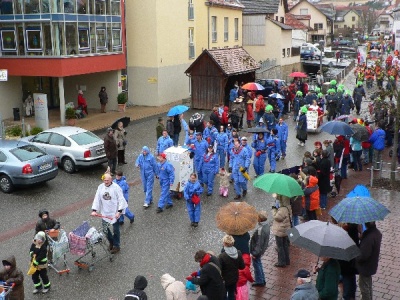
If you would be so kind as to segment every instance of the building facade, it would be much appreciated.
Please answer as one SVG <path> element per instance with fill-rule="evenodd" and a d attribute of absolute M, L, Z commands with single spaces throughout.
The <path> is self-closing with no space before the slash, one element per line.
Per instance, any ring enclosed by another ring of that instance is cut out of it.
<path fill-rule="evenodd" d="M 46 93 L 49 108 L 59 108 L 62 122 L 64 121 L 65 102 L 76 102 L 78 89 L 82 89 L 88 102 L 88 108 L 99 108 L 99 103 L 97 95 L 101 86 L 106 86 L 109 97 L 108 109 L 113 109 L 117 107 L 116 96 L 122 90 L 121 77 L 121 70 L 126 67 L 125 49 L 124 4 L 122 0 L 3 0 L 0 5 L 0 68 L 8 70 L 8 81 L 0 82 L 0 90 L 2 94 L 2 104 L 0 109 L 3 119 L 12 116 L 12 107 L 20 107 L 28 94 L 37 93 Z"/>

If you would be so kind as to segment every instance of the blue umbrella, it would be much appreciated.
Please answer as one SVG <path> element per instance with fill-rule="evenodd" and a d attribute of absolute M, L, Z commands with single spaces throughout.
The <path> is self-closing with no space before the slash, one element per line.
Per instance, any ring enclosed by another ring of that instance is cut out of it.
<path fill-rule="evenodd" d="M 346 198 L 355 197 L 371 197 L 370 193 L 367 187 L 363 185 L 357 185 L 355 188 L 346 195 Z"/>
<path fill-rule="evenodd" d="M 371 222 L 384 219 L 386 215 L 391 212 L 383 205 L 377 201 L 370 197 L 354 197 L 346 198 L 341 201 L 335 206 L 330 210 L 329 214 L 338 222 L 346 223 L 363 224 L 367 222 Z"/>
<path fill-rule="evenodd" d="M 271 98 L 281 99 L 285 99 L 285 97 L 278 93 L 274 93 L 267 96 Z"/>
<path fill-rule="evenodd" d="M 354 134 L 354 133 L 350 126 L 344 122 L 338 121 L 329 121 L 321 126 L 320 130 L 326 132 L 330 134 L 337 135 L 347 135 L 349 136 Z"/>
<path fill-rule="evenodd" d="M 173 107 L 172 107 L 169 111 L 167 115 L 168 117 L 172 116 L 179 115 L 187 111 L 188 109 L 189 111 L 189 107 L 188 107 L 184 105 L 177 105 Z"/>

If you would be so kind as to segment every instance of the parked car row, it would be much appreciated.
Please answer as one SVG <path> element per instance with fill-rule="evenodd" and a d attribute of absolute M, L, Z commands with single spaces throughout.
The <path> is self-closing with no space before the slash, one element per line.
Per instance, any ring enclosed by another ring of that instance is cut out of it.
<path fill-rule="evenodd" d="M 9 193 L 19 186 L 36 184 L 48 181 L 54 179 L 58 173 L 58 166 L 60 166 L 68 173 L 72 173 L 81 168 L 93 166 L 105 163 L 107 160 L 104 147 L 104 141 L 94 133 L 78 127 L 63 126 L 46 130 L 34 136 L 30 136 L 19 140 L 0 140 L 0 190 L 5 193 Z"/>

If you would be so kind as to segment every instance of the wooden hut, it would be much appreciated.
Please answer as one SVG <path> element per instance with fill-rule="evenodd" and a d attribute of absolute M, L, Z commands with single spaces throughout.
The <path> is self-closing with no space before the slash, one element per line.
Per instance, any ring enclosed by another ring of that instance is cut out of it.
<path fill-rule="evenodd" d="M 227 48 L 220 49 L 204 50 L 185 72 L 191 79 L 191 86 L 192 108 L 201 109 L 212 109 L 215 104 L 223 102 L 228 105 L 229 97 L 229 92 L 233 87 L 236 81 L 240 84 L 242 82 L 253 82 L 255 79 L 255 70 L 259 68 L 259 64 L 252 58 L 248 52 L 241 47 Z"/>

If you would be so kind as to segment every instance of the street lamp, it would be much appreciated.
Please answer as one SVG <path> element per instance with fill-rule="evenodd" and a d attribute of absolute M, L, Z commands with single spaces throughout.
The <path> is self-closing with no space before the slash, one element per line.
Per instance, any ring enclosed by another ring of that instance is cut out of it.
<path fill-rule="evenodd" d="M 320 71 L 321 75 L 323 75 L 322 68 L 322 54 L 324 49 L 325 41 L 323 40 L 319 40 L 320 52 Z"/>

